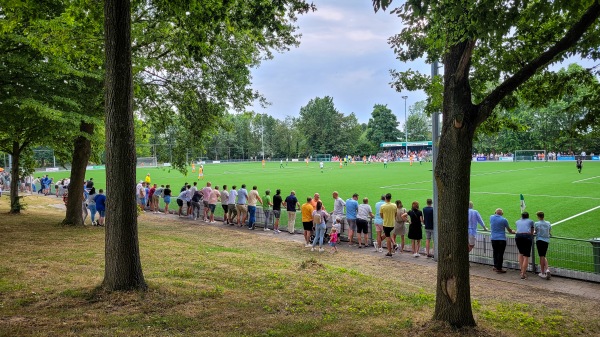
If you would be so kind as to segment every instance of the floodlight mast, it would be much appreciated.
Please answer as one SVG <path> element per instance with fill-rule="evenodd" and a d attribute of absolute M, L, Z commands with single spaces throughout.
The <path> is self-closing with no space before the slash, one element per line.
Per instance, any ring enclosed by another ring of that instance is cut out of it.
<path fill-rule="evenodd" d="M 404 124 L 405 130 L 405 154 L 408 158 L 408 149 L 407 124 L 407 100 L 408 96 L 404 95 L 406 96 L 402 96 L 402 99 L 404 99 L 405 103 L 405 125 Z"/>

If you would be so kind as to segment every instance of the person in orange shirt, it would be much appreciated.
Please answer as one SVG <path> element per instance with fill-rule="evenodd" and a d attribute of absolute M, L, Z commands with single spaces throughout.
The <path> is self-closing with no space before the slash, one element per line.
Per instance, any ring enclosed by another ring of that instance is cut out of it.
<path fill-rule="evenodd" d="M 191 166 L 192 170 L 190 171 L 194 173 L 195 171 L 195 163 L 192 163 Z"/>
<path fill-rule="evenodd" d="M 265 168 L 265 161 L 266 160 L 262 159 L 262 167 Z"/>
<path fill-rule="evenodd" d="M 411 153 L 409 157 L 410 165 L 411 166 L 413 165 L 414 157 L 413 153 Z"/>
<path fill-rule="evenodd" d="M 339 165 L 341 169 L 343 166 L 343 161 L 340 157 L 339 161 Z"/>
<path fill-rule="evenodd" d="M 312 204 L 312 198 L 307 196 L 307 201 L 301 206 L 302 222 L 304 230 L 305 247 L 311 247 L 310 240 L 310 236 L 313 229 L 312 213 L 315 209 Z"/>

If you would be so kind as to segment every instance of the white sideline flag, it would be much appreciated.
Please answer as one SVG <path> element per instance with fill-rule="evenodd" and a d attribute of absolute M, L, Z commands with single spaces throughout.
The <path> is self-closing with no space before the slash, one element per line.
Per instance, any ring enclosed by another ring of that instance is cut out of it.
<path fill-rule="evenodd" d="M 520 194 L 520 203 L 521 213 L 523 213 L 526 207 L 523 194 Z"/>

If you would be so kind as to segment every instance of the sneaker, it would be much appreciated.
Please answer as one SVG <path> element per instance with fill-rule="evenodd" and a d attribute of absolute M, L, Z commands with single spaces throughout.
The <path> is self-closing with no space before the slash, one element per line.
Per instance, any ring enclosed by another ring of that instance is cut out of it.
<path fill-rule="evenodd" d="M 359 250 L 360 249 L 364 247 L 361 245 L 358 246 Z"/>
<path fill-rule="evenodd" d="M 278 229 L 276 229 L 275 231 L 276 233 L 280 233 L 282 232 Z"/>
<path fill-rule="evenodd" d="M 315 248 L 313 246 L 311 249 L 311 252 L 315 251 Z"/>
<path fill-rule="evenodd" d="M 319 248 L 319 252 L 324 252 L 324 249 L 323 248 Z"/>
<path fill-rule="evenodd" d="M 393 254 L 388 252 L 385 256 L 388 257 L 392 257 L 393 255 Z"/>
<path fill-rule="evenodd" d="M 210 221 L 209 223 L 213 224 L 217 222 L 215 221 Z"/>
<path fill-rule="evenodd" d="M 538 276 L 543 279 L 547 279 L 547 275 L 542 273 L 539 273 Z"/>
<path fill-rule="evenodd" d="M 417 258 L 421 255 L 419 253 L 415 253 L 412 255 L 416 258 Z"/>
<path fill-rule="evenodd" d="M 378 252 L 382 253 L 383 252 L 383 248 L 378 248 Z"/>
<path fill-rule="evenodd" d="M 312 247 L 311 244 L 307 244 L 309 243 L 305 244 L 305 248 Z"/>
<path fill-rule="evenodd" d="M 270 231 L 270 229 L 268 228 L 264 228 L 264 231 Z"/>
<path fill-rule="evenodd" d="M 547 269 L 545 275 L 546 273 L 546 279 L 550 280 L 549 279 L 551 278 L 551 274 L 549 269 Z"/>

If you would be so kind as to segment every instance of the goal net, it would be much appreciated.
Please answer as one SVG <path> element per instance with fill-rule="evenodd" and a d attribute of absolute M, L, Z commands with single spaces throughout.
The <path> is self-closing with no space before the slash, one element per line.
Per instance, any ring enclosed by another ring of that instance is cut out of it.
<path fill-rule="evenodd" d="M 546 155 L 546 151 L 544 150 L 516 150 L 514 155 L 514 159 L 516 162 L 519 161 L 545 161 L 547 160 Z"/>
<path fill-rule="evenodd" d="M 156 157 L 138 157 L 137 160 L 136 167 L 140 168 L 141 167 L 157 167 L 157 161 Z"/>
<path fill-rule="evenodd" d="M 327 162 L 331 161 L 331 154 L 316 154 L 312 159 L 312 161 L 320 162 L 321 161 Z"/>

